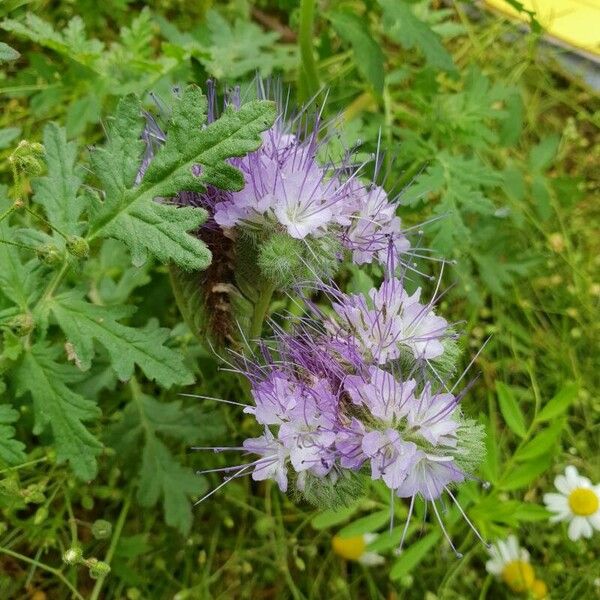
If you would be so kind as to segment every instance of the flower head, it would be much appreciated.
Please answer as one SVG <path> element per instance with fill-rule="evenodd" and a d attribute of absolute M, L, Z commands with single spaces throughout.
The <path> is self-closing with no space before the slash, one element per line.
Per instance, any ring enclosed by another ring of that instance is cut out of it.
<path fill-rule="evenodd" d="M 523 592 L 530 589 L 535 579 L 534 569 L 530 563 L 530 556 L 528 551 L 520 546 L 515 536 L 511 535 L 506 540 L 497 542 L 489 549 L 490 559 L 486 564 L 486 571 L 501 578 L 510 589 L 515 592 Z"/>
<path fill-rule="evenodd" d="M 362 535 L 349 537 L 342 537 L 337 535 L 332 538 L 332 548 L 337 555 L 347 560 L 356 561 L 366 566 L 373 566 L 385 563 L 384 557 L 367 549 L 368 545 L 372 543 L 378 537 L 374 534 L 367 533 Z"/>
<path fill-rule="evenodd" d="M 548 493 L 544 495 L 544 502 L 549 510 L 554 513 L 550 520 L 554 522 L 569 521 L 568 532 L 569 538 L 574 541 L 582 537 L 591 538 L 594 529 L 600 530 L 600 485 L 593 485 L 589 479 L 579 475 L 577 469 L 569 465 L 565 470 L 564 475 L 560 475 L 555 478 L 554 484 L 559 493 Z"/>
<path fill-rule="evenodd" d="M 526 549 L 521 548 L 515 536 L 511 535 L 505 540 L 498 541 L 490 546 L 489 551 L 490 559 L 486 563 L 486 570 L 501 579 L 510 590 L 520 594 L 525 593 L 537 600 L 542 600 L 547 597 L 547 585 L 541 580 L 536 578 L 534 569 L 530 561 L 530 555 Z"/>

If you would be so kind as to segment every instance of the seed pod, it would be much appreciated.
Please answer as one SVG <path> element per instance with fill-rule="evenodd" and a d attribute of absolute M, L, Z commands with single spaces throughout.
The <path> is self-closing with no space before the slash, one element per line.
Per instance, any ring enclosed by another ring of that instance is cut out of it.
<path fill-rule="evenodd" d="M 49 266 L 55 266 L 61 263 L 63 259 L 63 255 L 59 248 L 56 245 L 48 243 L 50 244 L 44 244 L 37 247 L 36 251 L 38 259 L 44 263 Z"/>
<path fill-rule="evenodd" d="M 111 537 L 112 531 L 112 524 L 106 520 L 100 519 L 94 522 L 92 526 L 92 534 L 94 538 L 99 540 L 103 539 L 107 539 Z"/>
<path fill-rule="evenodd" d="M 92 579 L 97 579 L 106 575 L 111 571 L 110 566 L 106 562 L 102 561 L 92 558 L 87 561 L 89 569 L 89 574 Z"/>
<path fill-rule="evenodd" d="M 83 238 L 79 236 L 69 236 L 66 243 L 66 246 L 69 253 L 77 258 L 82 259 L 86 259 L 89 255 L 89 245 L 87 241 Z"/>

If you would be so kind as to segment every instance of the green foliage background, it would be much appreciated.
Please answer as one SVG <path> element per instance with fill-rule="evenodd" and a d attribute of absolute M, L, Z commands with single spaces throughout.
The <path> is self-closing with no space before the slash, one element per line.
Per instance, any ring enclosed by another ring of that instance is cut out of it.
<path fill-rule="evenodd" d="M 298 104 L 327 90 L 326 115 L 336 120 L 331 152 L 356 144 L 364 158 L 381 148 L 388 190 L 401 194 L 400 214 L 408 225 L 423 223 L 420 245 L 457 262 L 443 274 L 450 289 L 439 310 L 449 319 L 465 322 L 464 346 L 470 356 L 491 336 L 476 365 L 483 375 L 466 400 L 466 411 L 487 428 L 487 458 L 480 475 L 492 484 L 488 491 L 474 483 L 464 486 L 458 499 L 482 534 L 492 539 L 514 532 L 529 549 L 537 572 L 557 599 L 598 597 L 594 558 L 600 550 L 599 538 L 572 543 L 561 527 L 549 524 L 540 498 L 567 463 L 599 481 L 598 428 L 600 257 L 598 234 L 598 99 L 554 60 L 555 51 L 541 44 L 535 21 L 529 35 L 500 19 L 474 10 L 470 3 L 396 0 L 213 2 L 154 1 L 56 2 L 9 0 L 0 5 L 0 182 L 0 598 L 175 598 L 504 598 L 508 592 L 484 572 L 486 553 L 455 510 L 449 507 L 444 520 L 465 558 L 454 560 L 436 526 L 419 515 L 410 529 L 408 550 L 400 557 L 393 555 L 402 527 L 386 532 L 390 498 L 377 484 L 346 510 L 321 512 L 282 496 L 270 486 L 238 480 L 198 508 L 191 504 L 219 480 L 193 471 L 227 465 L 227 456 L 186 453 L 191 445 L 236 444 L 256 432 L 235 407 L 179 396 L 181 392 L 239 400 L 244 391 L 234 377 L 218 372 L 218 363 L 181 321 L 170 289 L 167 262 L 189 270 L 203 268 L 211 258 L 202 243 L 188 233 L 205 219 L 202 211 L 152 202 L 198 182 L 187 175 L 191 163 L 204 165 L 200 185 L 240 186 L 239 175 L 223 161 L 254 148 L 274 117 L 271 104 L 252 103 L 192 137 L 187 132 L 205 119 L 199 88 L 190 87 L 174 102 L 171 89 L 215 78 L 223 85 L 250 82 L 255 75 L 280 77 Z M 168 141 L 139 187 L 133 186 L 140 158 L 140 103 L 151 109 L 154 99 L 175 104 Z M 331 536 L 383 532 L 370 547 L 386 556 L 386 566 L 370 569 L 343 561 L 331 551 Z M 366 268 L 341 274 L 348 290 L 368 286 L 379 274 Z M 416 268 L 437 275 L 438 267 L 424 253 Z M 84 561 L 66 565 L 62 554 L 76 546 Z M 397 501 L 396 516 L 400 524 L 407 507 Z M 96 566 L 96 559 L 111 564 L 109 575 Z"/>

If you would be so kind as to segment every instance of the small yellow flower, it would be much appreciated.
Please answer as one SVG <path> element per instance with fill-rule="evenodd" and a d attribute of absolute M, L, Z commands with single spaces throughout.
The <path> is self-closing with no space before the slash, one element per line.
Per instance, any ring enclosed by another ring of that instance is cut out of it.
<path fill-rule="evenodd" d="M 520 593 L 527 591 L 533 591 L 533 586 L 536 580 L 534 570 L 530 563 L 529 553 L 525 549 L 520 547 L 515 536 L 510 535 L 505 541 L 498 541 L 489 549 L 490 559 L 486 564 L 486 570 L 500 578 L 513 592 Z"/>
<path fill-rule="evenodd" d="M 567 466 L 564 475 L 557 476 L 554 482 L 559 493 L 549 493 L 544 495 L 544 502 L 549 510 L 555 514 L 549 519 L 553 522 L 569 521 L 568 534 L 569 538 L 574 541 L 582 537 L 591 538 L 594 529 L 600 530 L 600 486 L 591 484 L 590 480 L 579 475 L 577 469 L 572 466 Z"/>
<path fill-rule="evenodd" d="M 531 588 L 535 580 L 535 576 L 533 568 L 528 561 L 518 560 L 514 560 L 507 563 L 504 567 L 501 574 L 502 579 L 510 589 L 516 592 L 522 592 Z"/>
<path fill-rule="evenodd" d="M 384 558 L 380 555 L 374 552 L 370 552 L 366 551 L 367 546 L 377 537 L 372 534 L 365 534 L 360 536 L 346 537 L 334 536 L 332 540 L 332 545 L 334 552 L 344 559 L 359 562 L 364 565 L 370 566 L 380 564 L 384 562 Z"/>
<path fill-rule="evenodd" d="M 531 589 L 531 593 L 534 599 L 535 600 L 544 600 L 548 595 L 548 590 L 547 586 L 544 581 L 537 579 L 532 583 Z"/>

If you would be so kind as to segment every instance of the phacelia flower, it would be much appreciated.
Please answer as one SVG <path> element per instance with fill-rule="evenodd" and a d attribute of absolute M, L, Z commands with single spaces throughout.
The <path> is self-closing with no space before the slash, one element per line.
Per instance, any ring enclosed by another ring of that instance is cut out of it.
<path fill-rule="evenodd" d="M 346 560 L 356 561 L 365 566 L 374 566 L 382 564 L 386 561 L 379 553 L 368 551 L 368 545 L 372 543 L 378 536 L 374 534 L 368 533 L 359 536 L 343 537 L 337 535 L 332 538 L 332 548 L 337 555 Z"/>
<path fill-rule="evenodd" d="M 568 537 L 574 541 L 582 537 L 588 538 L 592 536 L 594 529 L 600 530 L 600 485 L 593 485 L 589 479 L 579 475 L 577 469 L 569 465 L 565 470 L 565 474 L 557 476 L 554 481 L 555 486 L 559 493 L 548 493 L 544 495 L 544 504 L 554 515 L 549 519 L 553 522 L 568 521 Z"/>
<path fill-rule="evenodd" d="M 490 560 L 486 562 L 486 570 L 501 579 L 510 590 L 516 593 L 528 593 L 538 600 L 543 600 L 547 594 L 547 588 L 544 582 L 536 578 L 534 569 L 531 564 L 529 552 L 520 546 L 515 536 L 511 535 L 505 540 L 495 542 L 489 549 Z"/>
<path fill-rule="evenodd" d="M 324 491 L 318 502 L 322 506 L 341 484 L 364 476 L 385 482 L 392 495 L 410 499 L 408 525 L 416 497 L 430 502 L 437 520 L 443 525 L 436 503 L 444 493 L 458 506 L 452 487 L 470 477 L 472 468 L 481 458 L 481 429 L 475 424 L 467 423 L 458 408 L 463 394 L 454 395 L 443 381 L 432 380 L 421 360 L 422 355 L 411 350 L 406 354 L 413 362 L 397 365 L 398 352 L 384 354 L 363 343 L 363 330 L 349 327 L 344 329 L 323 321 L 324 313 L 307 299 L 308 312 L 287 328 L 274 325 L 274 337 L 259 344 L 258 357 L 240 359 L 232 367 L 249 379 L 253 404 L 244 409 L 264 430 L 264 435 L 246 441 L 242 447 L 247 453 L 259 457 L 252 462 L 227 469 L 228 477 L 234 470 L 234 477 L 250 474 L 257 481 L 274 479 L 282 491 L 292 488 L 303 494 Z M 416 304 L 399 287 L 397 295 L 386 295 L 375 288 L 370 295 L 375 321 L 383 321 L 392 313 L 403 319 L 405 302 Z M 351 298 L 335 290 L 333 307 L 348 306 L 360 296 L 355 295 Z M 421 306 L 435 319 L 432 306 Z M 459 505 L 459 510 L 472 528 L 471 523 Z M 344 319 L 337 308 L 338 323 Z"/>
<path fill-rule="evenodd" d="M 218 227 L 237 239 L 248 233 L 259 255 L 258 263 L 265 277 L 284 283 L 311 275 L 330 275 L 333 268 L 338 266 L 344 249 L 356 265 L 386 260 L 390 240 L 397 256 L 409 251 L 410 245 L 396 213 L 396 205 L 381 187 L 360 181 L 362 166 L 349 151 L 341 161 L 325 163 L 320 157 L 327 156 L 328 126 L 321 119 L 320 114 L 310 118 L 307 106 L 293 116 L 279 101 L 280 111 L 274 125 L 262 134 L 263 146 L 245 156 L 230 159 L 229 163 L 243 173 L 244 185 L 240 191 L 225 191 L 209 186 L 202 194 L 182 190 L 177 200 L 182 205 L 200 206 L 208 211 L 208 218 L 202 229 Z M 152 116 L 147 114 L 147 126 L 143 134 L 146 149 L 138 176 L 139 182 L 158 148 L 165 141 L 166 135 Z M 272 238 L 284 235 L 303 244 L 284 244 L 279 238 L 277 248 L 297 255 L 282 258 L 270 252 Z M 207 94 L 209 124 L 217 115 L 215 85 L 209 81 Z M 225 99 L 225 104 L 234 108 L 241 105 L 239 89 L 235 88 Z M 258 97 L 268 97 L 263 84 L 259 82 Z M 280 273 L 282 263 L 297 273 Z"/>
<path fill-rule="evenodd" d="M 448 321 L 434 314 L 432 303 L 425 304 L 419 303 L 421 291 L 419 287 L 411 296 L 406 292 L 399 278 L 392 276 L 386 278 L 378 288 L 372 288 L 367 295 L 333 293 L 333 307 L 336 314 L 332 326 L 338 335 L 351 335 L 361 350 L 379 365 L 400 358 L 404 352 L 410 352 L 416 360 L 429 360 L 439 358 L 444 352 L 443 340 L 448 336 Z"/>

